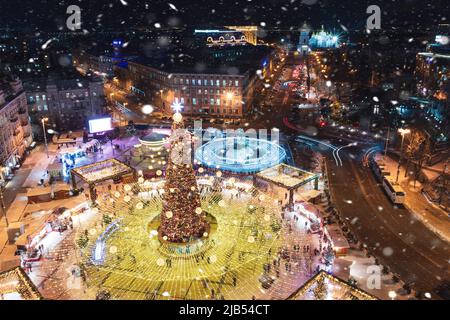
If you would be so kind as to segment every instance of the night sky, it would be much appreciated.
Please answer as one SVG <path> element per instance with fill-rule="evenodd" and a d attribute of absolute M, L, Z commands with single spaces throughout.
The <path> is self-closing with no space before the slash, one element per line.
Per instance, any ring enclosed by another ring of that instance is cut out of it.
<path fill-rule="evenodd" d="M 369 1 L 361 0 L 171 0 L 167 1 L 155 0 L 60 0 L 22 0 L 18 1 L 0 0 L 0 18 L 2 26 L 24 31 L 54 31 L 63 30 L 67 16 L 65 12 L 68 5 L 77 4 L 82 8 L 82 28 L 89 31 L 110 30 L 121 30 L 134 27 L 153 27 L 155 23 L 160 23 L 162 28 L 179 27 L 193 28 L 231 24 L 263 24 L 266 29 L 298 29 L 305 21 L 315 29 L 323 25 L 330 27 L 343 27 L 350 30 L 363 28 L 367 17 L 366 9 L 369 4 L 378 4 L 383 11 L 382 24 L 385 28 L 404 28 L 414 32 L 415 28 L 431 27 L 448 22 L 449 12 L 446 0 L 429 1 L 419 0 L 397 0 L 385 1 L 373 0 Z"/>

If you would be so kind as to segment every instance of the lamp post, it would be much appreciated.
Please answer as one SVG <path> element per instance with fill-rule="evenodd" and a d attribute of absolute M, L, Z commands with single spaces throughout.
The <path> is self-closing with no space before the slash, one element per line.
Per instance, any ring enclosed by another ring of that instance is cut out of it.
<path fill-rule="evenodd" d="M 442 176 L 443 180 L 442 185 L 440 189 L 439 196 L 439 205 L 441 205 L 444 192 L 446 191 L 446 177 L 448 162 L 448 160 L 447 160 L 444 166 L 443 173 L 442 171 Z"/>
<path fill-rule="evenodd" d="M 45 146 L 47 157 L 48 159 L 49 157 L 48 147 L 47 140 L 45 126 L 45 122 L 49 120 L 47 119 L 49 118 L 45 117 L 41 119 L 43 131 Z"/>
<path fill-rule="evenodd" d="M 401 135 L 402 136 L 400 152 L 401 152 L 401 154 L 397 169 L 396 183 L 398 183 L 399 176 L 400 170 L 400 166 L 403 159 L 404 152 L 403 151 L 404 137 L 411 132 L 410 129 L 405 129 L 401 128 L 397 130 Z"/>
<path fill-rule="evenodd" d="M 7 218 L 7 214 L 6 207 L 4 203 L 3 191 L 3 187 L 4 186 L 0 185 L 0 205 L 2 209 L 4 217 L 5 217 L 6 225 L 6 227 L 9 227 L 9 223 Z"/>

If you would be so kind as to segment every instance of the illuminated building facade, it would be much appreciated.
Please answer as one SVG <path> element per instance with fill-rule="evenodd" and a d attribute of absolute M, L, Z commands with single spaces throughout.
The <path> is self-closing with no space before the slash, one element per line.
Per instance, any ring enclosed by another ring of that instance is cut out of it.
<path fill-rule="evenodd" d="M 440 25 L 434 43 L 428 44 L 426 52 L 419 52 L 416 57 L 415 77 L 417 85 L 417 101 L 420 102 L 421 109 L 429 126 L 428 130 L 437 141 L 448 141 L 450 137 L 450 112 L 448 106 L 450 99 L 450 45 L 449 43 L 450 29 L 449 25 Z"/>
<path fill-rule="evenodd" d="M 257 45 L 258 38 L 257 37 L 258 27 L 256 26 L 225 26 L 225 28 L 242 32 L 243 33 L 245 37 L 247 42 L 253 45 Z"/>
<path fill-rule="evenodd" d="M 0 134 L 0 185 L 5 183 L 12 174 L 14 168 L 19 164 L 19 160 L 24 156 L 27 147 L 29 147 L 33 139 L 32 136 L 26 98 L 20 79 L 13 77 L 9 77 L 4 79 L 0 78 L 0 126 L 2 130 Z"/>
<path fill-rule="evenodd" d="M 150 103 L 169 116 L 172 112 L 170 106 L 174 103 L 178 103 L 184 106 L 182 113 L 188 117 L 195 117 L 202 116 L 218 118 L 241 118 L 251 104 L 255 88 L 260 84 L 260 80 L 255 71 L 260 69 L 262 75 L 270 75 L 271 61 L 270 48 L 257 46 L 210 47 L 199 53 L 200 57 L 192 57 L 192 61 L 182 60 L 158 61 L 142 59 L 129 62 L 127 68 L 117 68 L 116 73 L 120 86 L 129 91 L 139 90 L 141 94 L 150 99 Z"/>
<path fill-rule="evenodd" d="M 309 53 L 311 49 L 310 48 L 309 41 L 310 43 L 310 34 L 308 30 L 301 30 L 299 41 L 297 49 L 298 53 L 299 52 L 303 55 L 305 55 Z"/>
<path fill-rule="evenodd" d="M 326 32 L 323 28 L 318 32 L 316 32 L 312 34 L 310 39 L 309 41 L 309 45 L 313 50 L 316 49 L 329 49 L 338 48 L 340 45 L 340 35 L 329 32 Z"/>
<path fill-rule="evenodd" d="M 258 40 L 257 35 L 258 28 L 255 26 L 225 26 L 225 29 L 196 29 L 194 33 L 197 37 L 204 38 L 206 42 L 207 46 L 214 46 L 237 45 L 247 45 L 245 44 L 257 45 Z"/>

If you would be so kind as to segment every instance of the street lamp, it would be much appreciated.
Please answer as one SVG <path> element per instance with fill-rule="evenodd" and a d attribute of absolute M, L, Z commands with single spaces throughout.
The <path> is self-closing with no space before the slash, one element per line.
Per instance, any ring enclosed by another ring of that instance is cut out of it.
<path fill-rule="evenodd" d="M 47 158 L 49 158 L 48 146 L 47 141 L 45 126 L 45 122 L 49 120 L 48 119 L 47 117 L 44 117 L 41 119 L 43 131 L 44 137 L 45 146 L 46 150 Z"/>
<path fill-rule="evenodd" d="M 153 106 L 152 106 L 148 104 L 144 105 L 142 108 L 142 112 L 147 115 L 152 113 L 154 110 Z"/>
<path fill-rule="evenodd" d="M 397 296 L 396 292 L 394 291 L 389 291 L 388 294 L 389 298 L 391 298 L 391 300 L 394 300 Z"/>
<path fill-rule="evenodd" d="M 401 152 L 401 154 L 397 169 L 397 172 L 396 183 L 398 183 L 398 181 L 400 170 L 400 166 L 403 159 L 403 151 L 404 139 L 405 135 L 409 134 L 412 131 L 409 129 L 405 129 L 401 128 L 397 130 L 401 135 L 402 136 L 400 152 Z"/>
<path fill-rule="evenodd" d="M 3 191 L 3 187 L 4 186 L 0 185 L 0 205 L 2 209 L 4 217 L 5 217 L 6 225 L 7 229 L 9 227 L 9 223 L 7 218 L 7 214 L 6 207 L 4 203 Z"/>

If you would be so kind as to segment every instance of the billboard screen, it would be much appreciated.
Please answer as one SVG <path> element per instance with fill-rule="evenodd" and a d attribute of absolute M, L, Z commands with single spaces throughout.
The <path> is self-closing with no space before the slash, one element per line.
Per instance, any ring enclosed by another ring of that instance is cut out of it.
<path fill-rule="evenodd" d="M 110 117 L 105 118 L 95 119 L 89 120 L 89 132 L 92 133 L 96 133 L 108 131 L 113 129 L 112 126 L 112 121 Z"/>

